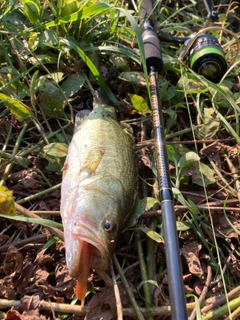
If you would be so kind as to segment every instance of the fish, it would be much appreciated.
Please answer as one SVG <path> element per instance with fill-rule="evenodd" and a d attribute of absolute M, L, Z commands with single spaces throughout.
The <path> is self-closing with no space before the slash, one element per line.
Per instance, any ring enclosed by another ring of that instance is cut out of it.
<path fill-rule="evenodd" d="M 70 276 L 77 279 L 77 283 L 75 295 L 81 301 L 81 305 L 84 305 L 90 269 L 108 270 L 112 254 L 115 249 L 121 233 L 132 221 L 133 209 L 137 192 L 138 182 L 136 162 L 133 146 L 133 138 L 117 120 L 116 109 L 108 103 L 107 99 L 102 90 L 96 90 L 94 96 L 92 112 L 83 110 L 76 116 L 74 133 L 68 149 L 68 154 L 63 169 L 63 176 L 61 190 L 61 204 L 60 211 L 63 224 L 66 262 Z"/>

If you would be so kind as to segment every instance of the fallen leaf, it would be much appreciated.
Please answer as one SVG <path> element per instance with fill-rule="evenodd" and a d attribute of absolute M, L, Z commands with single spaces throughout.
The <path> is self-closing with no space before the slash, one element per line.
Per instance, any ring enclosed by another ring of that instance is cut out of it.
<path fill-rule="evenodd" d="M 69 272 L 66 265 L 62 263 L 58 265 L 55 272 L 56 283 L 55 290 L 62 294 L 63 295 L 68 299 L 72 299 L 74 295 L 74 289 L 76 280 L 70 277 Z M 62 264 L 63 266 L 63 267 L 61 266 Z"/>
<path fill-rule="evenodd" d="M 0 214 L 9 215 L 14 215 L 16 214 L 16 210 L 13 196 L 12 195 L 12 191 L 8 190 L 6 187 L 2 186 L 0 186 Z"/>
<path fill-rule="evenodd" d="M 106 286 L 101 293 L 98 293 L 93 296 L 87 306 L 87 309 L 86 320 L 97 320 L 101 319 L 108 320 L 116 319 L 116 303 L 114 291 L 113 287 L 110 287 Z M 128 304 L 129 300 L 125 290 L 122 284 L 118 282 L 118 287 L 120 294 L 121 298 L 121 302 L 123 306 Z"/>
<path fill-rule="evenodd" d="M 6 275 L 9 275 L 13 273 L 14 272 L 15 272 L 17 276 L 18 274 L 19 276 L 22 271 L 23 263 L 23 258 L 21 254 L 19 252 L 17 248 L 13 246 L 9 246 L 8 250 L 4 259 L 3 265 L 3 269 Z"/>
<path fill-rule="evenodd" d="M 188 265 L 189 271 L 191 274 L 195 275 L 200 278 L 202 278 L 204 274 L 201 264 L 198 258 L 199 254 L 200 249 L 201 251 L 202 245 L 196 242 L 195 240 L 191 239 L 184 244 L 181 250 L 181 252 L 184 256 Z"/>
<path fill-rule="evenodd" d="M 7 313 L 7 314 L 4 320 L 22 320 L 21 315 L 18 311 L 14 310 L 9 310 Z"/>

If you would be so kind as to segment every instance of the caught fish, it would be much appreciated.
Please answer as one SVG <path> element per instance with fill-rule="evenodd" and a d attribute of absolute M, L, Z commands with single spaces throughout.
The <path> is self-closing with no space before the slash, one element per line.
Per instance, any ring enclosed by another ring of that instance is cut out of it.
<path fill-rule="evenodd" d="M 106 104 L 104 94 L 100 91 L 96 91 L 93 106 L 93 110 L 88 116 L 82 110 L 76 120 L 74 134 L 68 150 L 68 156 L 64 165 L 61 195 L 61 213 L 64 230 L 64 236 L 66 252 L 66 261 L 70 275 L 77 279 L 76 297 L 84 302 L 89 273 L 91 267 L 104 270 L 108 269 L 111 256 L 117 241 L 124 227 L 128 225 L 131 217 L 131 211 L 137 191 L 137 178 L 132 139 L 123 129 L 117 120 L 115 108 Z"/>

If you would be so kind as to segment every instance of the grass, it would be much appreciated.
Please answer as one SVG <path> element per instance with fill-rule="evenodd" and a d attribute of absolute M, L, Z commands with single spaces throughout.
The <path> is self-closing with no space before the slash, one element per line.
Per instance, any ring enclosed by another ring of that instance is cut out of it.
<path fill-rule="evenodd" d="M 24 0 L 16 2 L 9 0 L 0 3 L 0 146 L 0 186 L 5 186 L 14 193 L 10 204 L 15 206 L 19 215 L 7 218 L 1 214 L 1 246 L 19 242 L 28 237 L 31 244 L 31 235 L 43 233 L 41 225 L 48 228 L 49 242 L 43 244 L 54 260 L 54 268 L 44 264 L 41 270 L 49 272 L 48 280 L 54 289 L 58 280 L 56 271 L 59 266 L 64 267 L 64 254 L 61 250 L 62 238 L 59 213 L 61 172 L 67 152 L 67 146 L 73 133 L 74 116 L 79 109 L 91 109 L 93 92 L 98 86 L 102 86 L 118 110 L 118 115 L 133 127 L 139 170 L 139 200 L 136 212 L 140 218 L 135 227 L 125 232 L 113 258 L 116 279 L 122 298 L 120 279 L 128 293 L 127 304 L 122 297 L 124 319 L 130 319 L 134 313 L 138 319 L 170 318 L 170 314 L 161 213 L 159 204 L 151 117 L 149 107 L 149 92 L 141 31 L 138 26 L 139 6 L 135 2 L 107 1 L 56 1 Z M 228 63 L 232 62 L 222 80 L 216 84 L 195 73 L 178 59 L 183 45 L 162 42 L 164 69 L 159 76 L 159 86 L 164 118 L 169 163 L 174 194 L 176 215 L 188 312 L 191 319 L 238 319 L 240 304 L 238 296 L 239 288 L 239 171 L 240 57 L 236 42 L 239 37 L 239 7 L 237 2 L 214 2 L 221 19 L 211 33 L 221 41 Z M 155 6 L 153 17 L 155 27 L 179 37 L 185 37 L 202 28 L 206 15 L 201 3 L 182 1 L 178 3 L 159 1 Z M 60 307 L 52 304 L 60 319 L 70 318 L 70 313 L 86 314 L 86 308 L 75 306 L 71 309 L 72 295 L 58 292 L 50 298 L 54 304 L 60 298 L 67 302 Z M 17 301 L 24 297 L 13 282 L 12 294 L 0 296 L 1 309 L 10 309 L 12 300 Z M 38 251 L 35 246 L 33 252 L 21 248 L 18 252 L 29 255 L 30 261 L 35 262 Z M 106 292 L 105 286 L 93 273 L 91 282 L 96 288 Z M 42 301 L 39 307 L 41 315 L 54 317 L 46 311 L 50 308 Z M 0 284 L 6 286 L 6 273 L 0 271 Z M 22 223 L 19 228 L 11 218 L 30 223 L 26 225 Z M 42 293 L 35 278 L 37 288 L 46 301 L 49 296 Z M 5 194 L 0 193 L 0 204 L 5 202 Z M 0 251 L 2 262 L 7 253 Z M 87 302 L 95 296 L 90 292 Z M 100 301 L 99 314 L 104 303 Z M 54 274 L 57 280 L 50 278 Z"/>

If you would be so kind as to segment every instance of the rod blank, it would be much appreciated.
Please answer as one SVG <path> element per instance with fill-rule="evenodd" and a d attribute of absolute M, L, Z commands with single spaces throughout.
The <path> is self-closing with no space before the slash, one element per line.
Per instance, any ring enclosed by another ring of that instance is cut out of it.
<path fill-rule="evenodd" d="M 160 99 L 157 78 L 157 74 L 162 71 L 163 65 L 160 42 L 149 20 L 145 20 L 144 26 L 145 30 L 142 35 L 144 45 L 144 49 L 147 67 L 149 75 L 149 81 L 150 85 L 154 135 L 155 139 L 156 162 L 159 187 L 159 194 L 162 211 L 163 226 L 165 243 L 165 247 L 167 267 L 169 292 L 171 308 L 171 315 L 173 320 L 187 320 L 186 304 L 183 286 L 181 265 L 179 247 L 174 208 L 170 177 L 163 122 L 163 118 Z M 149 17 L 152 12 L 152 2 L 149 0 L 145 0 L 143 6 L 140 16 L 140 19 L 149 19 Z"/>

